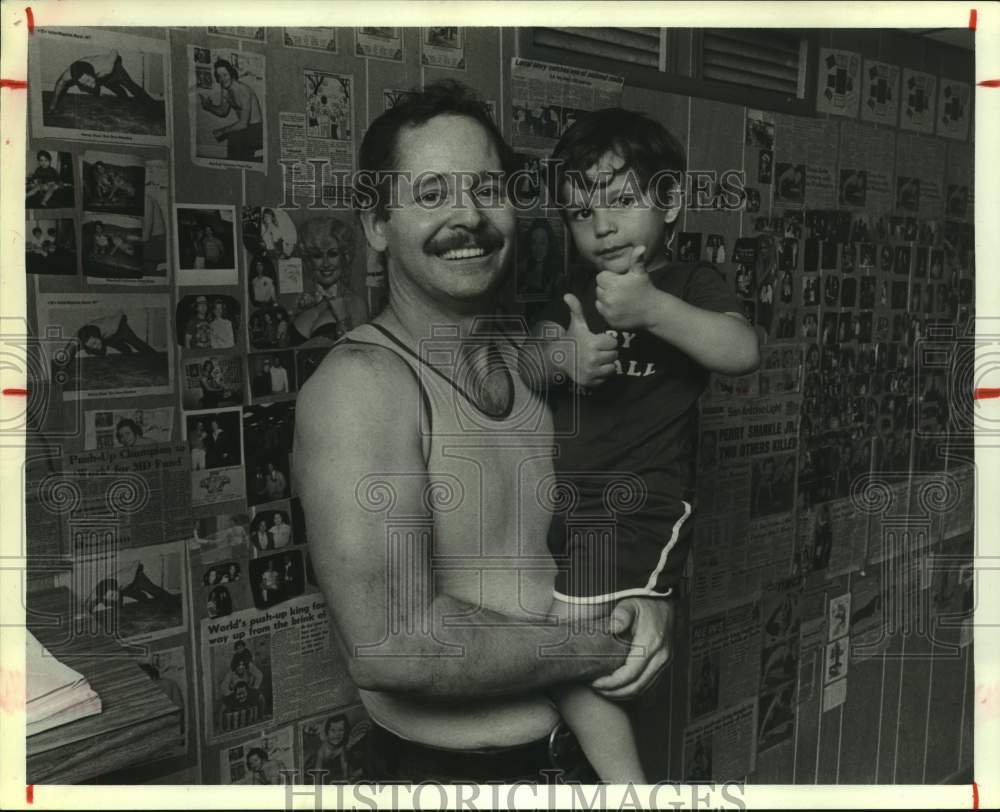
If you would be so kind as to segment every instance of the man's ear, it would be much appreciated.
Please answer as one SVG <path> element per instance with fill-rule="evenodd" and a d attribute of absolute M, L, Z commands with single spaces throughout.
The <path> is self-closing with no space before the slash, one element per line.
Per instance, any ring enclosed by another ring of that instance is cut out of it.
<path fill-rule="evenodd" d="M 385 229 L 386 221 L 379 217 L 375 210 L 371 209 L 360 213 L 360 220 L 368 243 L 376 252 L 382 252 L 386 250 L 387 246 L 387 239 L 385 233 Z"/>

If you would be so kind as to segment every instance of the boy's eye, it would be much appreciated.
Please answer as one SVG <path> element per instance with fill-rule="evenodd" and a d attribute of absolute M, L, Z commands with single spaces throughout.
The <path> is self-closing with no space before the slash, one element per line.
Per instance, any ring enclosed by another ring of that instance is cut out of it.
<path fill-rule="evenodd" d="M 637 198 L 632 195 L 623 195 L 612 203 L 612 206 L 618 208 L 628 208 L 637 204 Z"/>
<path fill-rule="evenodd" d="M 577 221 L 582 221 L 587 219 L 592 215 L 592 210 L 588 208 L 581 208 L 581 209 L 570 210 L 570 219 Z"/>

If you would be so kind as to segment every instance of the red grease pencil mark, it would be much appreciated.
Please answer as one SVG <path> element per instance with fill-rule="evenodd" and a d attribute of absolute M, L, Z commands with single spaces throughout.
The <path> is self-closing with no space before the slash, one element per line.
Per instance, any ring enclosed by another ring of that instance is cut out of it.
<path fill-rule="evenodd" d="M 974 781 L 972 785 L 973 795 L 973 809 L 978 811 L 979 807 L 979 795 L 978 784 Z"/>
<path fill-rule="evenodd" d="M 0 88 L 23 89 L 27 88 L 27 80 L 0 79 Z"/>
<path fill-rule="evenodd" d="M 973 393 L 973 400 L 983 399 L 1000 398 L 1000 388 L 976 388 Z"/>
<path fill-rule="evenodd" d="M 29 783 L 26 787 L 26 801 L 28 805 L 33 804 L 34 785 Z"/>
<path fill-rule="evenodd" d="M 32 34 L 34 31 L 34 21 L 33 12 L 30 6 L 25 8 L 25 12 L 26 16 L 29 34 Z"/>
<path fill-rule="evenodd" d="M 980 86 L 990 88 L 995 88 L 1000 87 L 1000 79 L 991 79 L 989 80 L 984 80 L 977 83 L 979 87 Z"/>
<path fill-rule="evenodd" d="M 27 396 L 29 390 L 21 388 L 4 388 L 1 393 L 6 396 Z"/>
<path fill-rule="evenodd" d="M 977 27 L 977 10 L 973 8 L 970 10 L 969 23 L 969 30 L 975 31 Z"/>

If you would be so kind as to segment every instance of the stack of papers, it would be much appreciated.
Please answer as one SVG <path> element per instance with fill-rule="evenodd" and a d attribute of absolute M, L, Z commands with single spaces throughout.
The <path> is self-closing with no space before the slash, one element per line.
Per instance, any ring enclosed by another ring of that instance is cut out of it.
<path fill-rule="evenodd" d="M 27 697 L 26 713 L 27 735 L 30 736 L 75 720 L 102 712 L 101 700 L 82 675 L 57 660 L 31 633 L 27 631 L 26 669 Z"/>

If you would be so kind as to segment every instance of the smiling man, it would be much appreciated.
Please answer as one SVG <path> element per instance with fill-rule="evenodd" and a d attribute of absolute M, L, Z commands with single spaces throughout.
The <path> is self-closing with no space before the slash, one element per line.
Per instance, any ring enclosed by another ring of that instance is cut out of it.
<path fill-rule="evenodd" d="M 571 628 L 548 617 L 555 570 L 545 544 L 551 514 L 538 496 L 552 476 L 552 422 L 537 396 L 517 375 L 518 346 L 482 325 L 512 262 L 516 215 L 504 196 L 504 174 L 515 169 L 514 159 L 483 104 L 458 83 L 440 83 L 408 97 L 374 121 L 363 139 L 359 164 L 373 179 L 361 216 L 369 246 L 386 256 L 390 303 L 373 322 L 352 330 L 329 354 L 298 398 L 294 462 L 307 519 L 311 559 L 346 651 L 349 671 L 373 720 L 366 777 L 375 780 L 539 781 L 552 766 L 550 738 L 560 718 L 546 694 L 553 685 L 589 680 L 616 699 L 634 696 L 650 685 L 666 662 L 663 615 L 653 600 L 627 598 L 601 627 Z M 633 638 L 630 650 L 612 635 L 616 629 Z"/>

